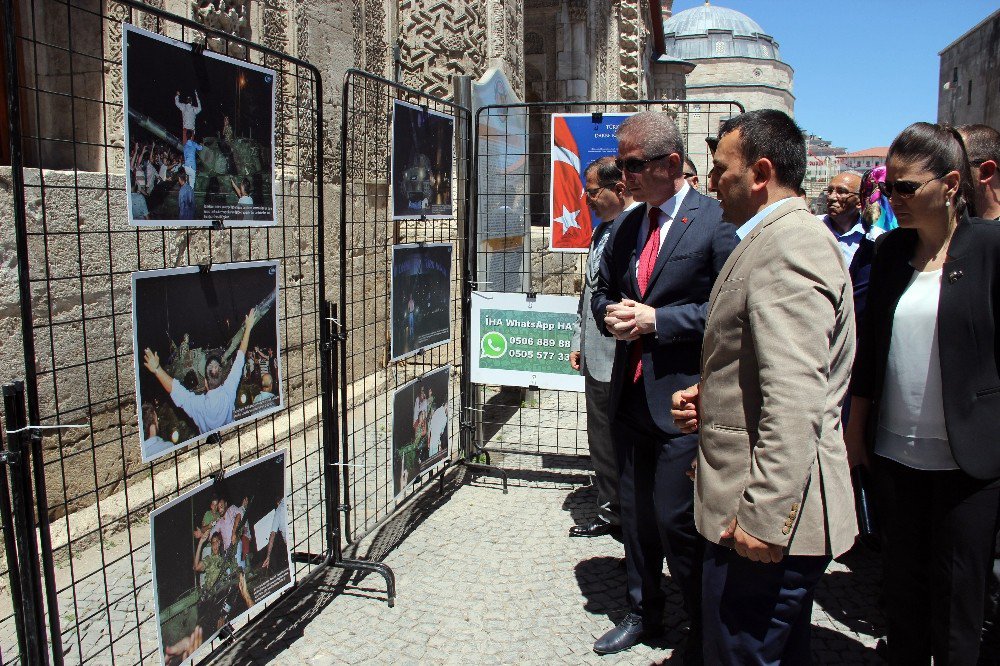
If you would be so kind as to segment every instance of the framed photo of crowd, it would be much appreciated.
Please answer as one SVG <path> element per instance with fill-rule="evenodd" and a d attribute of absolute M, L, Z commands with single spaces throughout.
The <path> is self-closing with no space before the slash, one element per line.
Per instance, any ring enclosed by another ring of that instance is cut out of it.
<path fill-rule="evenodd" d="M 275 224 L 275 166 L 274 147 L 275 71 L 209 51 L 195 52 L 192 45 L 125 24 L 123 28 L 123 101 L 125 109 L 124 138 L 128 168 L 127 209 L 131 225 L 210 226 L 216 221 L 239 226 L 262 226 Z"/>
<path fill-rule="evenodd" d="M 394 394 L 393 409 L 392 450 L 394 495 L 398 496 L 422 474 L 447 459 L 449 450 L 448 432 L 449 414 L 449 384 L 451 365 L 427 373 L 398 388 Z"/>
<path fill-rule="evenodd" d="M 392 247 L 390 361 L 396 361 L 446 343 L 451 340 L 451 319 L 450 298 L 451 290 L 452 244 L 440 243 L 396 245 Z"/>
<path fill-rule="evenodd" d="M 150 513 L 150 542 L 155 612 L 162 662 L 170 665 L 188 663 L 203 644 L 211 642 L 227 624 L 238 620 L 276 598 L 294 584 L 294 570 L 291 566 L 291 545 L 287 491 L 285 483 L 286 450 L 280 450 L 226 472 L 221 480 L 209 480 Z"/>
<path fill-rule="evenodd" d="M 281 349 L 278 311 L 279 267 L 277 260 L 212 265 L 208 271 L 197 266 L 132 273 L 134 356 L 142 461 L 148 462 L 209 435 L 280 410 L 284 407 L 281 377 Z"/>

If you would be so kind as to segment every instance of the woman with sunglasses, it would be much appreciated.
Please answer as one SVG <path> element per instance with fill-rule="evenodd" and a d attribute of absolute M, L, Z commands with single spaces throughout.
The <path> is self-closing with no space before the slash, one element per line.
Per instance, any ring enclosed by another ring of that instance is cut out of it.
<path fill-rule="evenodd" d="M 851 388 L 853 413 L 845 436 L 851 463 L 871 466 L 876 486 L 876 513 L 883 532 L 884 588 L 889 661 L 896 664 L 935 664 L 975 665 L 978 658 L 987 576 L 991 565 L 1000 500 L 1000 225 L 969 217 L 972 194 L 969 164 L 961 138 L 952 127 L 917 122 L 903 131 L 889 148 L 886 178 L 878 187 L 890 202 L 900 227 L 884 236 L 873 263 L 866 315 L 862 328 Z"/>

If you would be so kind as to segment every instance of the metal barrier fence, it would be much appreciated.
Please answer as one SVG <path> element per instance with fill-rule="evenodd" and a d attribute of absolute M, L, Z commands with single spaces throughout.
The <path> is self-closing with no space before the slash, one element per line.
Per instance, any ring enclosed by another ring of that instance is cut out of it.
<path fill-rule="evenodd" d="M 472 113 L 466 106 L 434 97 L 359 70 L 349 70 L 343 87 L 341 177 L 341 311 L 338 332 L 341 342 L 340 384 L 342 405 L 343 489 L 344 535 L 350 543 L 356 541 L 381 526 L 409 496 L 435 478 L 443 478 L 443 470 L 457 458 L 463 436 L 460 419 L 466 368 L 463 361 L 466 327 L 466 203 L 470 194 L 468 141 Z M 427 374 L 447 368 L 448 382 L 437 381 L 439 394 L 429 400 L 446 410 L 447 455 L 440 461 L 419 440 L 415 400 L 407 397 L 407 385 L 431 388 Z M 406 268 L 406 261 L 435 261 L 435 254 L 442 265 L 434 269 L 434 282 L 416 279 Z M 441 386 L 447 386 L 447 401 L 440 400 Z"/>
<path fill-rule="evenodd" d="M 550 251 L 550 188 L 552 145 L 552 117 L 556 114 L 591 114 L 597 123 L 606 114 L 651 110 L 672 113 L 680 130 L 688 153 L 700 175 L 700 190 L 705 193 L 711 160 L 705 137 L 715 136 L 720 122 L 744 111 L 740 103 L 724 101 L 639 101 L 550 102 L 485 106 L 476 111 L 475 163 L 479 173 L 471 217 L 475 226 L 469 237 L 478 239 L 472 270 L 484 291 L 508 291 L 579 297 L 583 286 L 583 263 L 587 254 Z M 532 480 L 579 480 L 590 468 L 581 458 L 589 455 L 586 431 L 586 402 L 583 393 L 545 389 L 521 389 L 498 386 L 478 385 L 471 388 L 471 409 L 474 431 L 471 454 L 481 456 L 502 470 L 506 477 Z M 501 258 L 501 253 L 510 253 L 510 246 L 501 241 L 524 234 L 524 259 Z M 495 137 L 519 136 L 521 124 L 526 126 L 526 141 L 499 140 Z"/>
<path fill-rule="evenodd" d="M 5 53 L 12 153 L 11 173 L 23 335 L 25 391 L 5 387 L 6 450 L 2 461 L 11 467 L 13 510 L 8 504 L 7 472 L 0 474 L 0 502 L 13 607 L 0 610 L 0 663 L 67 663 L 136 664 L 157 658 L 158 644 L 152 585 L 149 512 L 225 470 L 285 448 L 289 539 L 298 583 L 340 559 L 340 537 L 333 502 L 336 496 L 336 438 L 330 305 L 325 301 L 321 79 L 317 69 L 303 61 L 132 0 L 86 3 L 64 0 L 30 0 L 22 3 L 4 2 Z M 274 70 L 277 106 L 274 137 L 275 227 L 130 227 L 126 210 L 128 157 L 123 143 L 122 58 L 123 22 Z M 133 271 L 261 260 L 277 260 L 281 290 L 278 302 L 282 385 L 285 408 L 145 464 L 140 461 L 135 372 L 133 364 L 131 278 Z"/>

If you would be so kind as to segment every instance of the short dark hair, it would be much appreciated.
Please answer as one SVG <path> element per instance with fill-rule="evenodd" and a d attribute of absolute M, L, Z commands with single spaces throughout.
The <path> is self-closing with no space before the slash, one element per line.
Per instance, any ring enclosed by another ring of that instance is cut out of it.
<path fill-rule="evenodd" d="M 689 157 L 685 157 L 684 162 L 684 168 L 691 170 L 689 171 L 695 175 L 699 175 L 696 167 Z"/>
<path fill-rule="evenodd" d="M 795 190 L 800 186 L 805 177 L 807 160 L 805 142 L 802 131 L 788 115 L 778 110 L 764 109 L 744 113 L 726 120 L 719 129 L 718 137 L 720 141 L 725 135 L 739 130 L 740 145 L 743 158 L 748 166 L 763 158 L 770 160 L 775 170 L 775 180 L 780 185 Z"/>
<path fill-rule="evenodd" d="M 960 173 L 960 185 L 956 196 L 955 209 L 960 214 L 970 207 L 974 197 L 974 191 L 969 162 L 963 139 L 956 128 L 949 125 L 918 122 L 910 125 L 895 138 L 889 149 L 886 160 L 887 164 L 891 160 L 900 160 L 922 167 L 937 177 L 941 177 L 953 171 Z"/>
<path fill-rule="evenodd" d="M 585 179 L 592 171 L 596 171 L 598 181 L 604 186 L 620 183 L 623 179 L 623 175 L 620 169 L 616 166 L 614 157 L 610 156 L 604 156 L 590 163 L 585 169 L 583 174 Z"/>
<path fill-rule="evenodd" d="M 178 171 L 178 179 L 181 181 L 187 182 L 188 178 L 187 172 L 186 171 L 182 169 L 182 170 Z"/>
<path fill-rule="evenodd" d="M 957 128 L 964 141 L 969 161 L 975 163 L 991 160 L 1000 165 L 1000 131 L 985 124 L 962 125 Z"/>

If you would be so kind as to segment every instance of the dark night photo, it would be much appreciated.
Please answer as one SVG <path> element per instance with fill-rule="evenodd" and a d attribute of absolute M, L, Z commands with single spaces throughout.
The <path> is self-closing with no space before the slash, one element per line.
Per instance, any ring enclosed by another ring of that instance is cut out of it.
<path fill-rule="evenodd" d="M 400 101 L 395 101 L 393 110 L 392 145 L 392 183 L 393 219 L 449 218 L 454 216 L 451 189 L 454 133 L 454 117 Z"/>
<path fill-rule="evenodd" d="M 162 659 L 169 666 L 187 662 L 203 643 L 209 643 L 223 627 L 292 585 L 293 575 L 290 564 L 290 545 L 285 486 L 285 451 L 281 450 L 226 472 L 221 480 L 211 480 L 150 513 L 154 596 Z"/>
<path fill-rule="evenodd" d="M 422 244 L 417 245 L 397 245 L 393 247 L 391 296 L 392 309 L 391 348 L 391 360 L 395 361 L 450 341 L 450 300 L 452 244 Z"/>
<path fill-rule="evenodd" d="M 428 373 L 397 389 L 394 396 L 392 438 L 394 494 L 398 495 L 422 473 L 448 457 L 448 444 L 449 377 L 451 366 L 449 365 Z"/>
<path fill-rule="evenodd" d="M 239 225 L 263 225 L 274 224 L 274 71 L 205 50 L 201 55 L 192 50 L 191 45 L 124 25 L 124 99 L 127 112 L 125 139 L 129 169 L 129 219 L 135 225 L 207 225 L 217 220 Z"/>
<path fill-rule="evenodd" d="M 280 343 L 278 333 L 278 263 L 274 261 L 214 265 L 208 271 L 195 267 L 139 272 L 132 275 L 134 343 L 138 411 L 143 462 L 151 460 L 222 429 L 272 413 L 282 408 Z"/>

